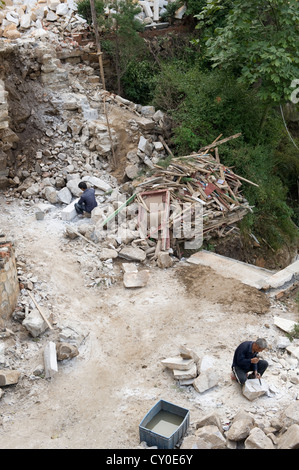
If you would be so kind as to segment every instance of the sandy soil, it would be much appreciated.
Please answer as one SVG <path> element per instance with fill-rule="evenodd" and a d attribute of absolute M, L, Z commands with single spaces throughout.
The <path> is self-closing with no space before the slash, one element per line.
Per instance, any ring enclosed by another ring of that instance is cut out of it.
<path fill-rule="evenodd" d="M 87 267 L 96 263 L 97 257 L 95 249 L 82 240 L 69 240 L 64 237 L 65 223 L 60 219 L 59 207 L 47 214 L 43 221 L 36 221 L 32 207 L 19 200 L 9 200 L 3 193 L 0 197 L 0 229 L 15 243 L 16 257 L 26 263 L 26 272 L 36 278 L 33 295 L 52 310 L 54 331 L 48 330 L 36 341 L 21 324 L 13 320 L 6 326 L 16 333 L 4 342 L 11 366 L 22 371 L 18 385 L 7 387 L 0 401 L 0 449 L 136 449 L 139 445 L 139 424 L 143 417 L 158 400 L 163 399 L 189 409 L 191 418 L 190 433 L 199 418 L 212 411 L 216 411 L 225 425 L 239 409 L 251 410 L 257 420 L 266 423 L 298 395 L 298 386 L 282 380 L 282 368 L 275 346 L 278 337 L 284 334 L 273 325 L 274 314 L 298 321 L 298 313 L 292 303 L 274 302 L 258 291 L 231 279 L 225 279 L 209 268 L 190 265 L 184 260 L 176 263 L 174 267 L 166 270 L 148 265 L 143 266 L 151 272 L 147 287 L 133 290 L 124 288 L 122 281 L 121 262 L 114 262 L 114 282 L 108 289 L 103 285 L 90 287 Z M 273 397 L 264 396 L 251 403 L 242 395 L 238 384 L 230 380 L 230 366 L 235 347 L 242 341 L 264 336 L 274 348 L 263 354 L 270 364 L 264 379 L 277 387 L 277 392 Z M 193 349 L 201 359 L 205 355 L 213 356 L 221 377 L 218 386 L 202 394 L 197 393 L 192 386 L 180 387 L 174 380 L 170 371 L 159 362 L 166 357 L 177 355 L 181 344 Z M 79 348 L 80 353 L 76 358 L 59 363 L 59 372 L 51 379 L 37 378 L 31 373 L 42 360 L 44 347 L 49 340 L 57 340 L 62 326 L 75 324 L 85 337 Z M 73 224 L 83 223 L 79 220 Z"/>

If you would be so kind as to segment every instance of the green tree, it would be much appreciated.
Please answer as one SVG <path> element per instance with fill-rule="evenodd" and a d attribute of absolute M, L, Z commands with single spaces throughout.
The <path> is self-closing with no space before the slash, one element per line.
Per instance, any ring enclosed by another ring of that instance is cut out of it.
<path fill-rule="evenodd" d="M 77 6 L 78 14 L 83 17 L 87 21 L 89 25 L 92 25 L 92 18 L 90 2 L 89 0 L 82 0 L 77 3 Z M 97 18 L 101 18 L 104 14 L 104 1 L 100 0 L 95 0 L 95 9 L 97 17 Z"/>
<path fill-rule="evenodd" d="M 256 87 L 261 98 L 266 104 L 283 103 L 288 101 L 292 92 L 291 84 L 294 79 L 298 78 L 299 58 L 298 52 L 299 34 L 299 4 L 297 0 L 206 0 L 206 5 L 196 17 L 199 21 L 197 27 L 201 29 L 205 40 L 206 51 L 214 67 L 220 67 L 226 70 L 233 71 L 239 81 Z"/>
<path fill-rule="evenodd" d="M 116 0 L 108 6 L 111 8 L 110 15 L 110 30 L 112 33 L 112 39 L 109 39 L 110 43 L 110 53 L 114 63 L 115 67 L 117 82 L 117 91 L 120 95 L 122 91 L 122 85 L 121 81 L 123 76 L 126 72 L 128 66 L 133 59 L 137 60 L 139 58 L 145 53 L 145 45 L 143 40 L 139 34 L 139 32 L 143 30 L 143 25 L 136 18 L 137 13 L 141 12 L 141 8 L 132 0 Z"/>

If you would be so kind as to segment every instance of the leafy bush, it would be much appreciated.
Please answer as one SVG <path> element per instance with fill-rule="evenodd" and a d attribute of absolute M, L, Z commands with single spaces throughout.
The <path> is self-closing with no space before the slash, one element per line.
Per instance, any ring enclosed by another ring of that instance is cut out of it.
<path fill-rule="evenodd" d="M 122 78 L 122 84 L 125 97 L 133 102 L 145 105 L 151 101 L 155 82 L 153 66 L 148 60 L 140 60 L 142 61 L 131 60 L 128 65 L 125 73 Z"/>
<path fill-rule="evenodd" d="M 177 155 L 187 155 L 210 143 L 221 134 L 225 137 L 241 132 L 242 136 L 218 147 L 222 163 L 233 168 L 234 172 L 256 183 L 258 187 L 243 182 L 243 191 L 250 204 L 254 206 L 253 214 L 249 214 L 242 224 L 243 229 L 251 231 L 265 239 L 275 249 L 283 245 L 288 237 L 291 241 L 298 237 L 298 230 L 293 221 L 294 214 L 287 202 L 290 182 L 293 178 L 295 184 L 299 166 L 298 159 L 285 141 L 285 130 L 279 114 L 274 108 L 270 109 L 261 132 L 261 125 L 264 115 L 264 105 L 253 88 L 249 89 L 244 85 L 236 81 L 235 77 L 221 71 L 203 71 L 195 66 L 190 68 L 164 64 L 161 74 L 157 79 L 154 101 L 155 105 L 171 114 L 176 124 L 173 139 Z"/>
<path fill-rule="evenodd" d="M 78 14 L 84 18 L 88 23 L 90 26 L 92 23 L 92 16 L 91 12 L 90 1 L 88 0 L 82 0 L 77 3 Z M 95 0 L 95 9 L 97 17 L 103 15 L 104 11 L 104 2 L 100 0 Z"/>

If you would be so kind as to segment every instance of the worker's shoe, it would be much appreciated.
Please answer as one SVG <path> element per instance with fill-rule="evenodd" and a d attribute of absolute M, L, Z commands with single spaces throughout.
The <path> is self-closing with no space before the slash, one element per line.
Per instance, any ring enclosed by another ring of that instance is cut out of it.
<path fill-rule="evenodd" d="M 83 217 L 86 218 L 91 218 L 91 213 L 85 212 L 84 211 Z"/>

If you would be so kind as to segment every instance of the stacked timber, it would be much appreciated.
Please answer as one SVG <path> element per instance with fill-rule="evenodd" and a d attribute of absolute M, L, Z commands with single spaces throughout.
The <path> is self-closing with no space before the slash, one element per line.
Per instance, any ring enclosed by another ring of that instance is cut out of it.
<path fill-rule="evenodd" d="M 187 219 L 191 224 L 190 228 L 193 236 L 192 230 L 195 226 L 196 207 L 202 207 L 202 236 L 207 239 L 213 236 L 221 236 L 234 229 L 234 225 L 253 209 L 242 193 L 242 183 L 246 182 L 258 186 L 257 184 L 234 173 L 232 168 L 226 166 L 220 162 L 218 148 L 216 146 L 240 135 L 238 134 L 218 142 L 215 141 L 210 145 L 193 154 L 176 158 L 172 158 L 170 164 L 165 168 L 155 164 L 153 174 L 142 181 L 135 182 L 135 188 L 139 202 L 145 206 L 147 194 L 164 191 L 169 194 L 169 205 L 170 209 L 167 213 L 167 226 L 170 231 L 169 237 L 172 243 L 179 242 L 177 222 L 183 225 Z M 181 240 L 186 241 L 186 233 L 181 229 L 182 236 Z M 176 240 L 173 239 L 171 231 L 176 229 Z M 215 146 L 214 155 L 207 152 Z M 163 228 L 161 223 L 159 229 Z"/>

